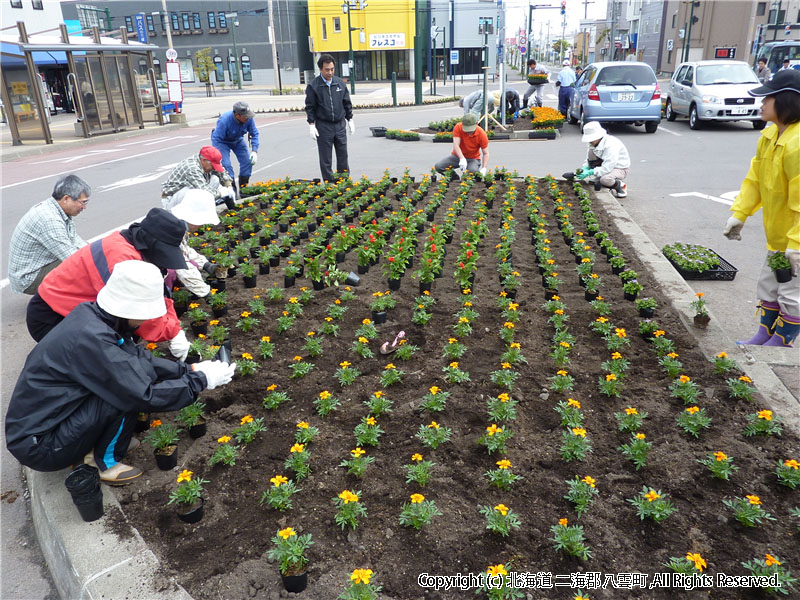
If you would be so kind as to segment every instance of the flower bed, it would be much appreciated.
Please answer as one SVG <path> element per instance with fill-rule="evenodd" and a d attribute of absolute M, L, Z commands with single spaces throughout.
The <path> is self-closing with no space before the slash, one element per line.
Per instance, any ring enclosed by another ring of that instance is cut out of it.
<path fill-rule="evenodd" d="M 257 363 L 254 372 L 204 395 L 208 434 L 194 442 L 182 434 L 176 471 L 157 472 L 149 455 L 134 454 L 132 461 L 146 468 L 149 485 L 135 484 L 117 492 L 128 518 L 163 561 L 164 569 L 199 599 L 265 596 L 279 589 L 278 565 L 266 560 L 277 531 L 311 535 L 307 598 L 333 599 L 344 591 L 355 569 L 368 569 L 387 597 L 407 599 L 429 595 L 416 583 L 420 573 L 539 572 L 565 576 L 582 571 L 582 591 L 589 597 L 673 599 L 674 590 L 626 590 L 618 573 L 662 573 L 672 566 L 691 572 L 750 574 L 742 563 L 769 570 L 781 565 L 796 572 L 797 495 L 779 479 L 794 474 L 799 444 L 795 434 L 764 435 L 781 421 L 756 393 L 752 402 L 731 395 L 745 384 L 726 356 L 707 363 L 659 295 L 658 287 L 605 215 L 580 188 L 548 180 L 512 180 L 510 173 L 494 182 L 392 179 L 387 175 L 378 181 L 344 181 L 327 186 L 268 181 L 261 204 L 242 208 L 196 246 L 214 255 L 225 233 L 230 253 L 250 237 L 287 250 L 280 263 L 248 290 L 237 275 L 227 280 L 228 312 L 218 324 L 229 328 L 234 358 Z M 184 525 L 165 504 L 183 468 L 204 479 L 205 517 L 195 525 Z M 285 288 L 284 271 L 290 260 L 305 264 L 322 260 L 329 276 L 367 264 L 359 288 L 329 286 L 315 292 L 301 275 L 294 287 Z M 658 303 L 651 340 L 633 334 L 641 327 L 637 307 L 623 298 L 623 285 L 633 279 Z M 282 512 L 261 498 L 290 484 L 297 489 Z M 614 275 L 597 242 L 607 239 L 605 257 L 622 256 L 633 278 Z M 713 467 L 722 455 L 738 468 L 725 482 L 709 470 L 709 452 Z M 235 464 L 207 465 L 211 456 L 232 443 L 237 446 Z M 741 519 L 754 516 L 752 497 L 775 519 L 750 528 Z M 406 336 L 394 354 L 383 357 L 377 349 L 402 329 Z M 527 590 L 534 597 L 575 597 L 578 589 Z M 615 576 L 605 590 L 593 590 L 589 571 Z M 474 598 L 474 591 L 449 591 L 429 597 Z M 252 237 L 237 233 L 246 218 L 258 223 Z M 740 598 L 741 590 L 717 588 L 714 598 Z M 399 274 L 400 285 L 386 298 L 387 276 Z M 387 313 L 385 325 L 372 323 L 373 308 Z M 420 292 L 419 284 L 432 278 L 430 292 Z M 115 527 L 124 534 L 126 525 L 117 517 Z M 247 331 L 238 323 L 256 318 Z M 167 423 L 174 415 L 153 415 Z M 592 288 L 601 296 L 587 302 Z"/>

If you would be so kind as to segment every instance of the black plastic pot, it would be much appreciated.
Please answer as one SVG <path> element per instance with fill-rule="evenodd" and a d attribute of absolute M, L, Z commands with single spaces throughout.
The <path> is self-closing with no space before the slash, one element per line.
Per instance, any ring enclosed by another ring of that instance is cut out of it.
<path fill-rule="evenodd" d="M 361 275 L 368 273 L 369 269 L 369 265 L 358 265 L 357 268 L 357 272 L 360 276 Z"/>
<path fill-rule="evenodd" d="M 279 266 L 280 262 L 280 257 L 278 256 L 274 256 L 269 258 L 269 266 L 271 267 L 275 267 Z"/>
<path fill-rule="evenodd" d="M 307 572 L 298 575 L 288 576 L 281 575 L 282 580 L 284 587 L 288 592 L 299 593 L 306 589 L 307 585 Z"/>
<path fill-rule="evenodd" d="M 584 294 L 585 300 L 590 302 L 594 300 L 598 297 L 599 293 L 600 292 L 596 291 L 585 290 Z"/>
<path fill-rule="evenodd" d="M 86 522 L 93 522 L 104 515 L 102 491 L 100 487 L 100 481 L 98 468 L 81 463 L 66 477 L 65 484 L 72 497 L 73 501 L 82 518 Z"/>
<path fill-rule="evenodd" d="M 643 318 L 651 318 L 654 314 L 654 310 L 656 309 L 650 308 L 640 308 L 639 311 L 639 316 Z"/>
<path fill-rule="evenodd" d="M 312 285 L 314 290 L 316 291 L 320 291 L 324 289 L 324 282 L 321 280 L 312 280 Z"/>
<path fill-rule="evenodd" d="M 511 299 L 516 299 L 517 294 L 517 290 L 505 290 L 506 294 L 506 298 Z"/>
<path fill-rule="evenodd" d="M 634 301 L 638 295 L 638 293 L 635 293 L 633 294 L 625 292 L 624 295 L 625 300 Z"/>
<path fill-rule="evenodd" d="M 255 288 L 257 284 L 257 277 L 258 276 L 254 275 L 251 277 L 243 277 L 244 287 L 249 289 L 251 288 Z"/>
<path fill-rule="evenodd" d="M 360 283 L 360 277 L 355 273 L 351 271 L 348 275 L 347 279 L 345 280 L 345 284 L 347 285 L 354 286 L 358 286 Z"/>
<path fill-rule="evenodd" d="M 293 287 L 295 284 L 295 277 L 284 276 L 284 287 L 287 288 Z"/>
<path fill-rule="evenodd" d="M 792 269 L 778 269 L 774 271 L 776 279 L 778 283 L 786 283 L 792 280 Z"/>
<path fill-rule="evenodd" d="M 261 263 L 259 266 L 259 274 L 269 274 L 270 270 L 270 265 L 267 261 L 267 263 Z"/>
<path fill-rule="evenodd" d="M 199 504 L 195 504 L 189 507 L 187 512 L 178 512 L 177 514 L 179 519 L 184 522 L 191 524 L 199 522 L 202 518 L 204 513 L 204 498 L 200 497 Z"/>
<path fill-rule="evenodd" d="M 189 433 L 189 434 L 192 439 L 198 439 L 206 434 L 207 429 L 207 425 L 204 419 L 201 416 L 200 422 L 187 428 Z"/>
<path fill-rule="evenodd" d="M 212 312 L 213 316 L 218 318 L 223 316 L 227 314 L 228 310 L 227 306 L 224 306 L 220 307 L 214 307 L 212 308 Z"/>
<path fill-rule="evenodd" d="M 432 289 L 432 283 L 434 282 L 426 282 L 420 281 L 419 284 L 419 290 L 420 294 L 424 293 L 425 291 L 430 292 Z"/>
<path fill-rule="evenodd" d="M 217 289 L 219 291 L 226 291 L 226 279 L 208 279 L 206 283 L 213 289 Z"/>
<path fill-rule="evenodd" d="M 135 424 L 134 431 L 136 433 L 140 433 L 149 430 L 149 413 L 144 413 L 137 416 L 137 420 Z"/>
<path fill-rule="evenodd" d="M 180 318 L 188 309 L 188 305 L 186 304 L 174 304 L 174 309 L 177 317 Z"/>
<path fill-rule="evenodd" d="M 558 295 L 558 290 L 546 289 L 545 290 L 545 299 L 546 301 L 551 300 L 554 296 Z"/>
<path fill-rule="evenodd" d="M 382 324 L 386 322 L 387 318 L 387 311 L 372 311 L 372 317 L 375 324 Z"/>
<path fill-rule="evenodd" d="M 177 466 L 178 453 L 177 452 L 177 446 L 170 446 L 162 450 L 154 450 L 155 462 L 160 470 L 170 470 Z"/>
<path fill-rule="evenodd" d="M 376 126 L 374 127 L 370 127 L 370 131 L 371 131 L 373 136 L 376 137 L 385 137 L 387 128 L 385 127 Z"/>
<path fill-rule="evenodd" d="M 335 255 L 335 259 L 336 263 L 340 263 L 344 261 L 346 257 L 346 253 L 342 252 L 337 252 Z"/>
<path fill-rule="evenodd" d="M 388 286 L 391 291 L 395 291 L 399 290 L 401 281 L 398 277 L 397 279 L 389 279 L 388 282 Z"/>
<path fill-rule="evenodd" d="M 191 328 L 194 335 L 197 336 L 201 334 L 206 335 L 207 333 L 208 326 L 207 322 L 204 321 L 200 323 L 192 323 Z"/>

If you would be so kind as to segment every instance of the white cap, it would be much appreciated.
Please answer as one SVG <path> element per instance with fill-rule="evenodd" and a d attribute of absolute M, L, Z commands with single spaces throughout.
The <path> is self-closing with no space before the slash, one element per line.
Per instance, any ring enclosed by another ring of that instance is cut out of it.
<path fill-rule="evenodd" d="M 146 320 L 161 317 L 166 313 L 166 306 L 163 293 L 164 280 L 159 268 L 153 264 L 136 260 L 128 260 L 116 264 L 105 286 L 98 292 L 97 299 L 98 306 L 113 316 L 129 319 Z"/>
<path fill-rule="evenodd" d="M 170 209 L 174 216 L 192 225 L 206 225 L 204 224 L 217 225 L 220 221 L 216 210 L 214 198 L 211 193 L 205 190 L 197 189 L 188 189 L 184 195 L 180 203 Z"/>
<path fill-rule="evenodd" d="M 569 66 L 570 64 L 570 60 L 568 59 L 564 59 L 562 62 L 562 66 Z"/>
<path fill-rule="evenodd" d="M 599 122 L 593 121 L 589 121 L 584 127 L 581 141 L 587 143 L 603 138 L 607 135 L 607 131 L 601 126 Z"/>

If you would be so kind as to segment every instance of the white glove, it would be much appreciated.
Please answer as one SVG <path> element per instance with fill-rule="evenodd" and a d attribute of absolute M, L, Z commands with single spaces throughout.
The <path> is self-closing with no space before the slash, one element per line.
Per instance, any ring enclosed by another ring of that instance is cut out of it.
<path fill-rule="evenodd" d="M 185 332 L 181 329 L 176 336 L 169 341 L 169 348 L 172 355 L 182 361 L 186 359 L 190 348 L 190 344 L 187 339 Z"/>
<path fill-rule="evenodd" d="M 309 123 L 309 132 L 311 139 L 316 141 L 319 135 L 318 131 L 315 125 L 316 124 L 311 123 L 310 125 Z"/>
<path fill-rule="evenodd" d="M 257 161 L 257 153 L 255 152 L 251 152 L 250 157 L 250 163 L 251 165 L 255 165 Z"/>
<path fill-rule="evenodd" d="M 800 277 L 800 250 L 788 249 L 784 252 L 791 265 L 792 271 L 793 276 Z"/>
<path fill-rule="evenodd" d="M 727 222 L 723 231 L 723 233 L 728 239 L 735 240 L 741 240 L 741 231 L 745 223 L 734 217 L 730 217 Z"/>
<path fill-rule="evenodd" d="M 485 167 L 481 167 L 479 171 L 481 176 L 484 177 L 486 176 L 487 172 L 487 168 Z"/>
<path fill-rule="evenodd" d="M 351 119 L 347 121 L 347 126 L 348 130 L 351 135 L 355 133 L 355 127 L 354 120 L 352 117 Z"/>
<path fill-rule="evenodd" d="M 463 170 L 466 170 L 467 166 L 467 162 L 466 158 L 461 158 L 459 161 L 459 168 Z"/>
<path fill-rule="evenodd" d="M 220 198 L 228 198 L 235 199 L 235 193 L 232 187 L 220 186 L 218 189 Z"/>
<path fill-rule="evenodd" d="M 192 365 L 193 370 L 205 374 L 207 381 L 207 385 L 206 389 L 212 390 L 219 386 L 227 384 L 231 381 L 235 371 L 236 365 L 235 361 L 229 365 L 221 361 L 203 361 Z"/>

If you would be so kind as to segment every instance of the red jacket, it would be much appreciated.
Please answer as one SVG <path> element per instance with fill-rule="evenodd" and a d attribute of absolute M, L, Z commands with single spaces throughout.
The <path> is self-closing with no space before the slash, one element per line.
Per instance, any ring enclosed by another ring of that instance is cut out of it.
<path fill-rule="evenodd" d="M 46 276 L 38 289 L 38 294 L 52 310 L 65 317 L 80 303 L 89 301 L 94 302 L 100 289 L 104 286 L 113 268 L 117 263 L 128 260 L 142 260 L 142 254 L 119 233 L 115 232 L 102 239 L 83 247 L 74 253 Z M 148 341 L 157 342 L 169 340 L 175 337 L 182 328 L 171 299 L 165 298 L 167 310 L 165 315 L 157 319 L 149 320 L 136 330 L 137 335 Z"/>

